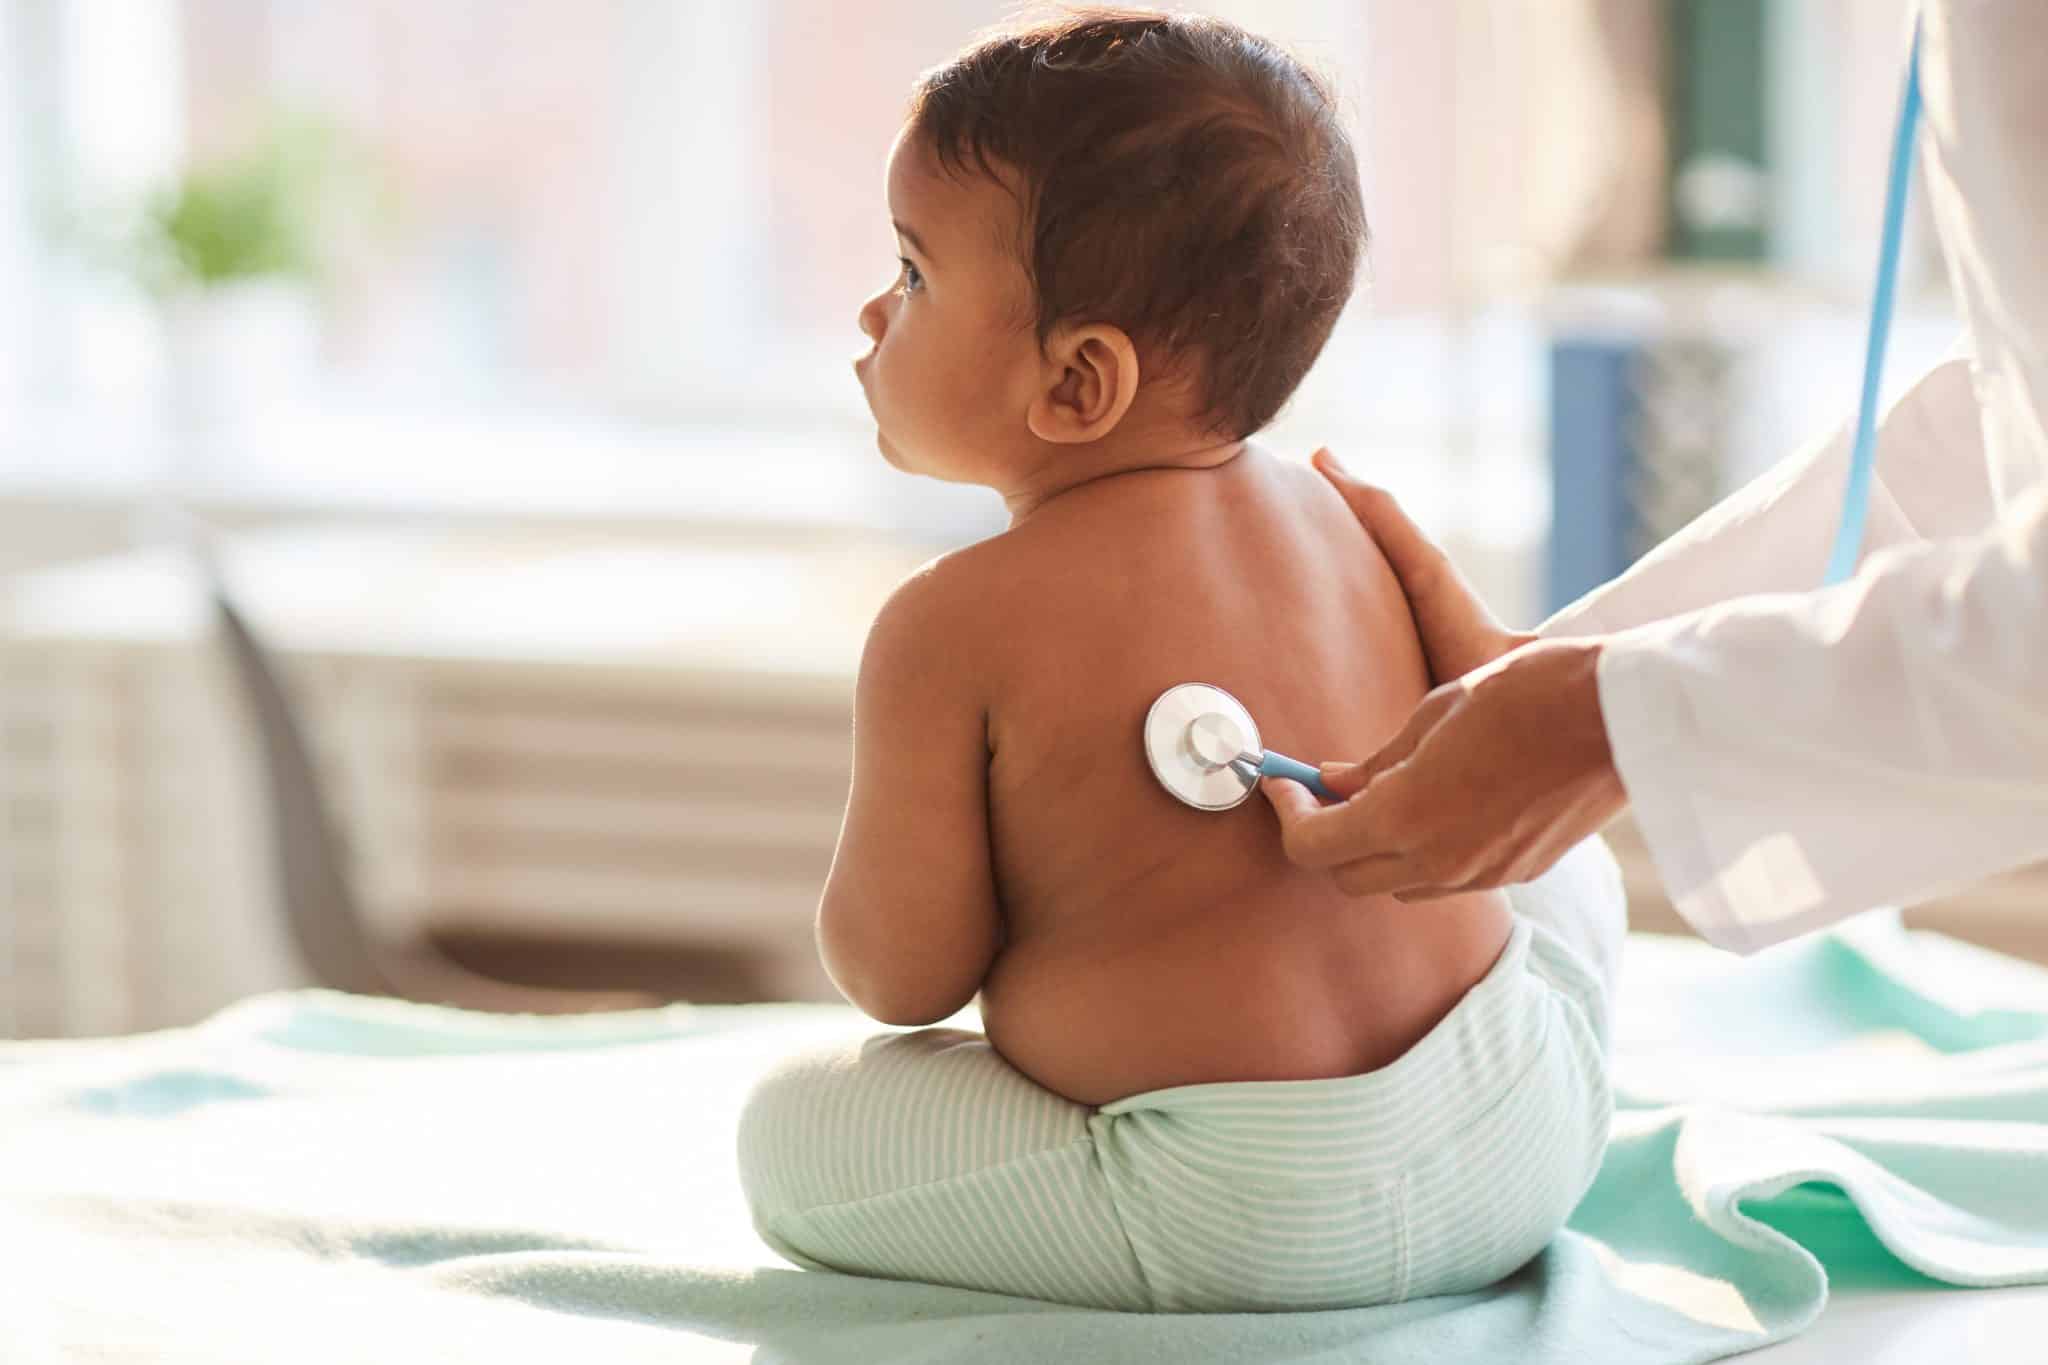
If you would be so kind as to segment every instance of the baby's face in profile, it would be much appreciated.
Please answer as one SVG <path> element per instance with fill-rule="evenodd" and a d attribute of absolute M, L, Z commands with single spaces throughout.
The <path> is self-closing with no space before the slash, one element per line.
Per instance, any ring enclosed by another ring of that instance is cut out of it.
<path fill-rule="evenodd" d="M 861 306 L 858 325 L 873 345 L 854 365 L 878 427 L 877 444 L 889 462 L 909 472 L 960 482 L 993 483 L 1031 456 L 1030 434 L 1024 418 L 1043 371 L 1029 280 L 1014 251 L 1020 220 L 1018 203 L 1002 186 L 983 176 L 947 174 L 928 147 L 907 134 L 899 137 L 888 160 L 887 197 L 901 258 L 895 279 Z"/>

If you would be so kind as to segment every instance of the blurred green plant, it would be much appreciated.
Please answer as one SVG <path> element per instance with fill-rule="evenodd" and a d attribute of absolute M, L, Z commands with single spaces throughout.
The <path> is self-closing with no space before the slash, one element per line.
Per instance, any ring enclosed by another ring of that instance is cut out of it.
<path fill-rule="evenodd" d="M 316 256 L 305 213 L 304 173 L 290 157 L 268 148 L 262 155 L 190 172 L 171 187 L 152 196 L 143 214 L 150 273 L 172 275 L 203 287 L 261 275 L 307 278 L 316 272 Z"/>
<path fill-rule="evenodd" d="M 240 154 L 189 169 L 137 202 L 68 214 L 63 235 L 82 247 L 88 257 L 129 276 L 157 297 L 216 289 L 238 281 L 268 278 L 320 284 L 335 223 L 353 209 L 380 206 L 367 165 L 333 125 L 315 116 L 274 117 L 261 139 Z"/>

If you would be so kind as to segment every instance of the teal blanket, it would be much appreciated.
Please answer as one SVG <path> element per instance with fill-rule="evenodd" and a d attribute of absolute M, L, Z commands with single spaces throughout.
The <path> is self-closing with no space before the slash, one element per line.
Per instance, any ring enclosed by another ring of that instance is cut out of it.
<path fill-rule="evenodd" d="M 182 1362 L 466 1361 L 1041 1362 L 1674 1362 L 1707 1360 L 1800 1332 L 1837 1284 L 1986 1286 L 2048 1280 L 2048 974 L 1878 917 L 1742 962 L 1687 942 L 1634 938 L 1624 971 L 1617 1078 L 1623 1106 L 1605 1169 L 1562 1237 L 1520 1273 L 1485 1293 L 1363 1310 L 1291 1315 L 1127 1316 L 939 1288 L 802 1272 L 780 1265 L 752 1236 L 734 1178 L 733 1121 L 750 1080 L 776 1055 L 869 1026 L 836 1007 L 690 1007 L 571 1020 L 505 1019 L 314 992 L 260 996 L 193 1028 L 105 1041 L 0 1044 L 0 1360 L 100 1358 Z"/>

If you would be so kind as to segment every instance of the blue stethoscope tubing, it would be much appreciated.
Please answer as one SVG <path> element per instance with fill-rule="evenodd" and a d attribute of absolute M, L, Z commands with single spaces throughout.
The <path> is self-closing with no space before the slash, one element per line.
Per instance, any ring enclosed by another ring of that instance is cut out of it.
<path fill-rule="evenodd" d="M 1922 106 L 1919 66 L 1922 27 L 1916 18 L 1890 164 L 1876 286 L 1874 291 L 1858 415 L 1841 520 L 1825 572 L 1824 585 L 1838 584 L 1854 575 L 1865 534 L 1875 452 L 1876 411 L 1887 341 L 1892 321 L 1906 202 L 1911 178 L 1916 130 Z"/>
<path fill-rule="evenodd" d="M 1324 785 L 1318 769 L 1300 761 L 1272 751 L 1265 751 L 1257 771 L 1263 776 L 1285 778 L 1300 783 L 1325 802 L 1335 802 L 1340 799 Z"/>

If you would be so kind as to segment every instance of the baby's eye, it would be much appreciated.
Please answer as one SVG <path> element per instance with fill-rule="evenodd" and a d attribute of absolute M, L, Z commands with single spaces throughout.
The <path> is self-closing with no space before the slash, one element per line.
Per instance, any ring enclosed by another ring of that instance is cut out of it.
<path fill-rule="evenodd" d="M 924 283 L 922 275 L 917 266 L 907 258 L 899 257 L 901 289 L 906 294 L 920 291 Z"/>

